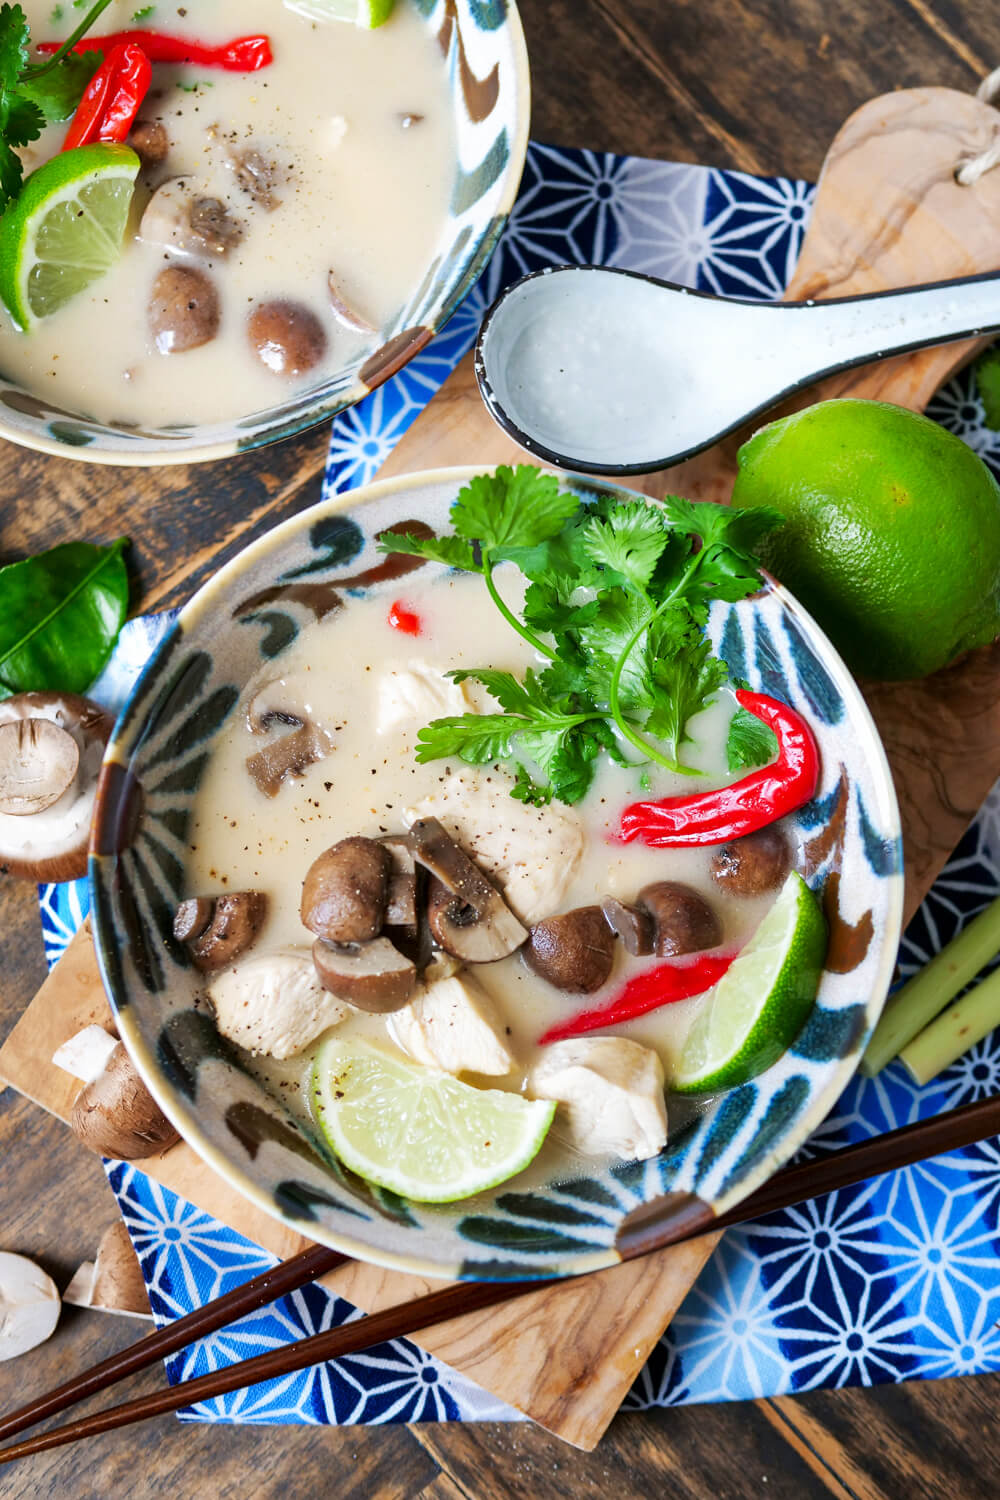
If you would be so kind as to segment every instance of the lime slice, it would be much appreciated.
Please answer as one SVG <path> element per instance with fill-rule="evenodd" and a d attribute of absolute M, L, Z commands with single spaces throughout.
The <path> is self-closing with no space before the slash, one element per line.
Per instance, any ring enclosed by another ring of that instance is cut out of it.
<path fill-rule="evenodd" d="M 323 23 L 335 20 L 352 22 L 365 29 L 374 29 L 387 21 L 394 7 L 395 0 L 285 0 L 286 8 L 308 19 Z"/>
<path fill-rule="evenodd" d="M 761 1073 L 781 1056 L 800 1030 L 816 998 L 826 952 L 827 928 L 820 904 L 800 875 L 792 872 L 749 943 L 709 993 L 686 1038 L 671 1088 L 680 1093 L 703 1093 L 734 1087 Z"/>
<path fill-rule="evenodd" d="M 316 1120 L 335 1154 L 352 1170 L 374 1183 L 415 1201 L 446 1202 L 462 1199 L 506 1180 L 532 1162 L 547 1134 L 556 1106 L 550 1101 L 529 1101 L 517 1094 L 474 1088 L 442 1072 L 407 1063 L 372 1044 L 332 1037 L 322 1046 L 313 1068 L 312 1093 Z"/>
<path fill-rule="evenodd" d="M 0 219 L 0 296 L 21 328 L 27 331 L 105 273 L 119 258 L 140 160 L 130 148 L 101 142 L 60 153 L 29 176 L 17 198 Z"/>

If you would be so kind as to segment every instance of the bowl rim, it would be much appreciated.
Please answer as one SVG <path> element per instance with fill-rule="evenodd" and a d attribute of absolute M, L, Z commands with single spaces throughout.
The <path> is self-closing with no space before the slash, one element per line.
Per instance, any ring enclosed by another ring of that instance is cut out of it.
<path fill-rule="evenodd" d="M 415 343 L 402 362 L 391 361 L 370 384 L 358 378 L 346 392 L 280 425 L 267 427 L 258 433 L 181 449 L 172 447 L 136 453 L 124 447 L 102 451 L 59 441 L 43 432 L 33 433 L 9 424 L 0 405 L 0 438 L 27 450 L 80 463 L 116 468 L 150 468 L 202 463 L 246 454 L 306 432 L 356 405 L 401 370 L 441 332 L 485 270 L 504 231 L 520 187 L 530 135 L 531 85 L 528 51 L 517 0 L 508 0 L 503 26 L 510 34 L 514 74 L 513 98 L 515 127 L 511 134 L 509 159 L 497 186 L 497 205 L 488 228 L 452 293 L 434 319 L 422 325 L 428 336 Z M 69 413 L 73 420 L 92 421 L 78 413 Z"/>
<path fill-rule="evenodd" d="M 876 975 L 864 1002 L 867 1010 L 878 1001 L 854 1050 L 838 1059 L 825 1086 L 814 1091 L 800 1115 L 762 1159 L 731 1189 L 703 1202 L 713 1217 L 730 1210 L 792 1157 L 829 1114 L 855 1072 L 888 993 L 902 929 L 904 891 L 901 822 L 894 782 L 878 730 L 858 685 L 824 631 L 799 601 L 768 574 L 769 593 L 789 609 L 823 651 L 823 663 L 866 739 L 865 754 L 881 793 L 888 835 L 899 855 L 892 869 L 879 877 L 887 886 L 886 918 Z M 255 1206 L 296 1234 L 344 1253 L 354 1259 L 391 1270 L 439 1279 L 455 1279 L 461 1274 L 459 1265 L 375 1247 L 347 1233 L 332 1231 L 320 1220 L 302 1221 L 281 1210 L 272 1195 L 258 1185 L 248 1170 L 227 1157 L 195 1124 L 174 1117 L 174 1097 L 140 1031 L 131 1005 L 120 1011 L 115 1002 L 107 948 L 115 943 L 115 934 L 104 930 L 104 904 L 95 898 L 100 862 L 116 856 L 93 852 L 114 843 L 101 838 L 107 820 L 109 834 L 117 811 L 113 797 L 104 798 L 99 787 L 92 831 L 88 872 L 94 945 L 101 979 L 119 1034 L 150 1093 L 188 1146 L 225 1182 Z M 141 723 L 132 723 L 132 707 L 171 650 L 179 628 L 198 623 L 230 585 L 284 541 L 309 530 L 320 517 L 355 509 L 401 492 L 465 483 L 489 467 L 481 464 L 435 468 L 392 477 L 328 497 L 282 521 L 237 553 L 192 595 L 136 680 L 108 741 L 102 767 L 128 768 L 129 754 L 119 748 L 119 735 L 141 739 Z M 583 1274 L 622 1263 L 616 1238 L 612 1243 L 553 1266 L 552 1277 Z M 660 1201 L 669 1216 L 671 1194 L 663 1192 L 642 1204 L 644 1232 L 655 1226 L 654 1206 Z M 591 476 L 564 474 L 560 478 L 593 487 Z M 526 1267 L 525 1280 L 544 1279 L 544 1274 Z M 702 1228 L 712 1231 L 711 1219 Z"/>

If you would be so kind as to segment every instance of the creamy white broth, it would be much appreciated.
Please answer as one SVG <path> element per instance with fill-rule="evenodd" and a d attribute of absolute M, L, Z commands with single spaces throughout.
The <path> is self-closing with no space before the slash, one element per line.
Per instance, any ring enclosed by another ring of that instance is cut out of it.
<path fill-rule="evenodd" d="M 445 221 L 457 163 L 453 115 L 444 59 L 433 33 L 409 0 L 399 0 L 390 22 L 372 32 L 344 23 L 317 24 L 286 10 L 279 0 L 200 0 L 180 9 L 159 4 L 145 21 L 134 23 L 135 0 L 114 0 L 93 30 L 98 35 L 142 25 L 214 45 L 253 32 L 270 35 L 275 62 L 254 74 L 231 73 L 219 68 L 154 66 L 153 84 L 138 118 L 163 121 L 171 146 L 164 164 L 140 171 L 130 236 L 115 268 L 28 334 L 20 333 L 0 306 L 0 369 L 36 394 L 100 420 L 155 425 L 226 420 L 273 406 L 382 341 L 380 335 L 354 332 L 335 316 L 326 291 L 333 270 L 340 295 L 378 330 L 388 326 L 426 272 Z M 223 202 L 243 228 L 243 239 L 224 256 L 177 257 L 133 237 L 151 189 L 173 178 Z M 199 266 L 215 281 L 221 304 L 220 332 L 203 346 L 164 356 L 156 350 L 146 319 L 152 282 L 166 264 Z M 325 358 L 298 379 L 273 374 L 250 350 L 245 321 L 254 304 L 282 298 L 302 302 L 319 318 L 327 337 Z M 278 206 L 267 212 L 236 185 L 228 154 L 252 143 L 279 167 Z M 67 3 L 62 20 L 53 24 L 51 0 L 22 0 L 36 39 L 55 39 L 67 34 L 81 15 Z M 28 172 L 59 151 L 68 125 L 56 124 L 21 154 Z M 423 116 L 406 129 L 403 115 Z"/>
<path fill-rule="evenodd" d="M 426 715 L 386 733 L 377 733 L 379 683 L 386 674 L 420 661 L 443 670 L 487 665 L 516 671 L 537 663 L 531 648 L 503 623 L 478 577 L 446 574 L 433 565 L 422 574 L 376 591 L 304 630 L 288 651 L 257 674 L 216 745 L 194 808 L 186 891 L 191 894 L 253 888 L 267 892 L 270 912 L 251 952 L 313 942 L 298 915 L 303 876 L 322 850 L 351 834 L 377 835 L 405 829 L 405 809 L 434 794 L 453 776 L 510 787 L 511 777 L 502 767 L 468 767 L 455 760 L 416 764 L 412 748 Z M 628 902 L 651 880 L 678 879 L 701 890 L 721 919 L 725 948 L 743 945 L 774 897 L 751 900 L 724 895 L 709 877 L 712 849 L 660 850 L 610 841 L 624 805 L 644 795 L 659 796 L 725 783 L 724 741 L 734 701 L 726 692 L 690 725 L 695 742 L 684 747 L 686 761 L 710 772 L 698 781 L 660 770 L 651 774 L 648 790 L 640 784 L 640 773 L 602 760 L 591 792 L 566 816 L 581 820 L 587 842 L 572 880 L 549 915 L 600 901 L 608 893 Z M 563 994 L 527 968 L 518 955 L 468 970 L 496 1001 L 518 1064 L 507 1078 L 468 1078 L 489 1087 L 523 1089 L 540 1036 L 551 1024 L 607 1002 L 632 975 L 663 960 L 630 958 L 619 943 L 611 979 L 592 996 Z M 333 730 L 334 749 L 299 778 L 288 778 L 273 799 L 261 793 L 246 770 L 246 759 L 261 743 L 245 726 L 245 705 L 279 669 L 281 678 L 294 684 L 316 720 Z M 668 1080 L 690 1023 L 703 1001 L 697 997 L 648 1014 L 614 1030 L 656 1049 Z M 284 1100 L 303 1110 L 313 1047 L 283 1065 L 258 1057 L 256 1069 L 282 1088 Z M 337 1030 L 374 1037 L 393 1048 L 392 1018 L 355 1012 Z M 418 614 L 423 628 L 418 638 L 403 635 L 388 624 L 389 603 L 397 598 Z M 501 590 L 514 605 L 521 575 L 507 567 L 497 572 Z M 479 707 L 496 707 L 482 696 Z"/>

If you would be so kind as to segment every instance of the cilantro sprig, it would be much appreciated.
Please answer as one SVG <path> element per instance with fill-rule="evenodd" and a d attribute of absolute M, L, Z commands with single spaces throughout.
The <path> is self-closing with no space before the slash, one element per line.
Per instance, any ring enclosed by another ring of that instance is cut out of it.
<path fill-rule="evenodd" d="M 31 37 L 27 18 L 19 4 L 0 3 L 0 210 L 20 193 L 24 172 L 17 151 L 39 137 L 45 122 L 68 119 L 74 112 L 86 85 L 104 58 L 99 50 L 76 55 L 72 50 L 111 1 L 97 0 L 80 23 L 53 56 L 38 64 L 28 64 Z"/>
<path fill-rule="evenodd" d="M 434 719 L 418 734 L 417 761 L 454 757 L 476 764 L 510 761 L 517 772 L 513 796 L 538 804 L 554 797 L 572 804 L 586 795 L 602 752 L 622 765 L 656 765 L 695 776 L 679 757 L 691 718 L 711 701 L 728 676 L 725 664 L 714 655 L 704 629 L 713 600 L 738 601 L 761 586 L 754 549 L 764 533 L 782 521 L 778 513 L 762 508 L 746 512 L 669 496 L 664 501 L 617 502 L 613 496 L 598 496 L 591 504 L 560 488 L 558 479 L 531 466 L 502 467 L 465 485 L 451 508 L 452 535 L 428 538 L 387 532 L 379 543 L 381 551 L 423 556 L 455 569 L 480 574 L 500 614 L 546 663 L 517 675 L 489 668 L 451 672 L 456 681 L 472 679 L 484 686 L 503 712 Z M 741 721 L 728 745 L 731 768 L 767 761 L 774 747 Z M 516 564 L 528 583 L 519 617 L 498 591 L 494 573 L 504 562 Z"/>

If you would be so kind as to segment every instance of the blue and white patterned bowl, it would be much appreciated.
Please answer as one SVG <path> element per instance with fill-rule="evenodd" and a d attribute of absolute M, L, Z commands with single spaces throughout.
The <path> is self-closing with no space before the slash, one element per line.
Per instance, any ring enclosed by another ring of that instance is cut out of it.
<path fill-rule="evenodd" d="M 810 616 L 776 583 L 737 605 L 716 604 L 709 630 L 735 676 L 794 705 L 813 725 L 822 753 L 822 777 L 815 799 L 795 815 L 808 880 L 823 896 L 831 930 L 830 950 L 815 1009 L 793 1047 L 765 1075 L 719 1098 L 650 1162 L 614 1166 L 529 1191 L 501 1187 L 469 1204 L 422 1206 L 370 1187 L 329 1160 L 250 1074 L 195 1000 L 199 979 L 171 932 L 172 913 L 182 894 L 191 808 L 216 736 L 231 717 L 244 685 L 265 660 L 277 660 L 309 622 L 380 586 L 375 537 L 392 523 L 422 521 L 439 531 L 457 492 L 476 470 L 458 468 L 387 481 L 320 504 L 273 530 L 230 563 L 186 606 L 137 684 L 110 741 L 99 791 L 90 874 L 97 955 L 122 1037 L 156 1098 L 187 1141 L 221 1176 L 262 1208 L 310 1237 L 361 1258 L 428 1275 L 491 1278 L 561 1275 L 605 1267 L 670 1223 L 705 1224 L 746 1195 L 789 1158 L 829 1112 L 853 1071 L 888 990 L 901 929 L 902 885 L 899 816 L 890 775 L 874 725 L 854 681 Z M 602 490 L 582 478 L 571 482 L 584 499 Z"/>
<path fill-rule="evenodd" d="M 377 347 L 366 349 L 317 385 L 266 409 L 233 421 L 151 427 L 99 423 L 83 413 L 59 408 L 18 386 L 0 371 L 0 437 L 57 456 L 122 465 L 147 465 L 201 461 L 226 457 L 299 433 L 359 401 L 396 372 L 429 343 L 477 281 L 494 250 L 516 195 L 527 149 L 530 103 L 528 59 L 515 0 L 402 0 L 423 14 L 447 57 L 458 148 L 458 166 L 447 219 L 433 255 L 409 301 L 399 309 Z M 390 214 L 385 215 L 386 233 L 397 232 Z"/>

